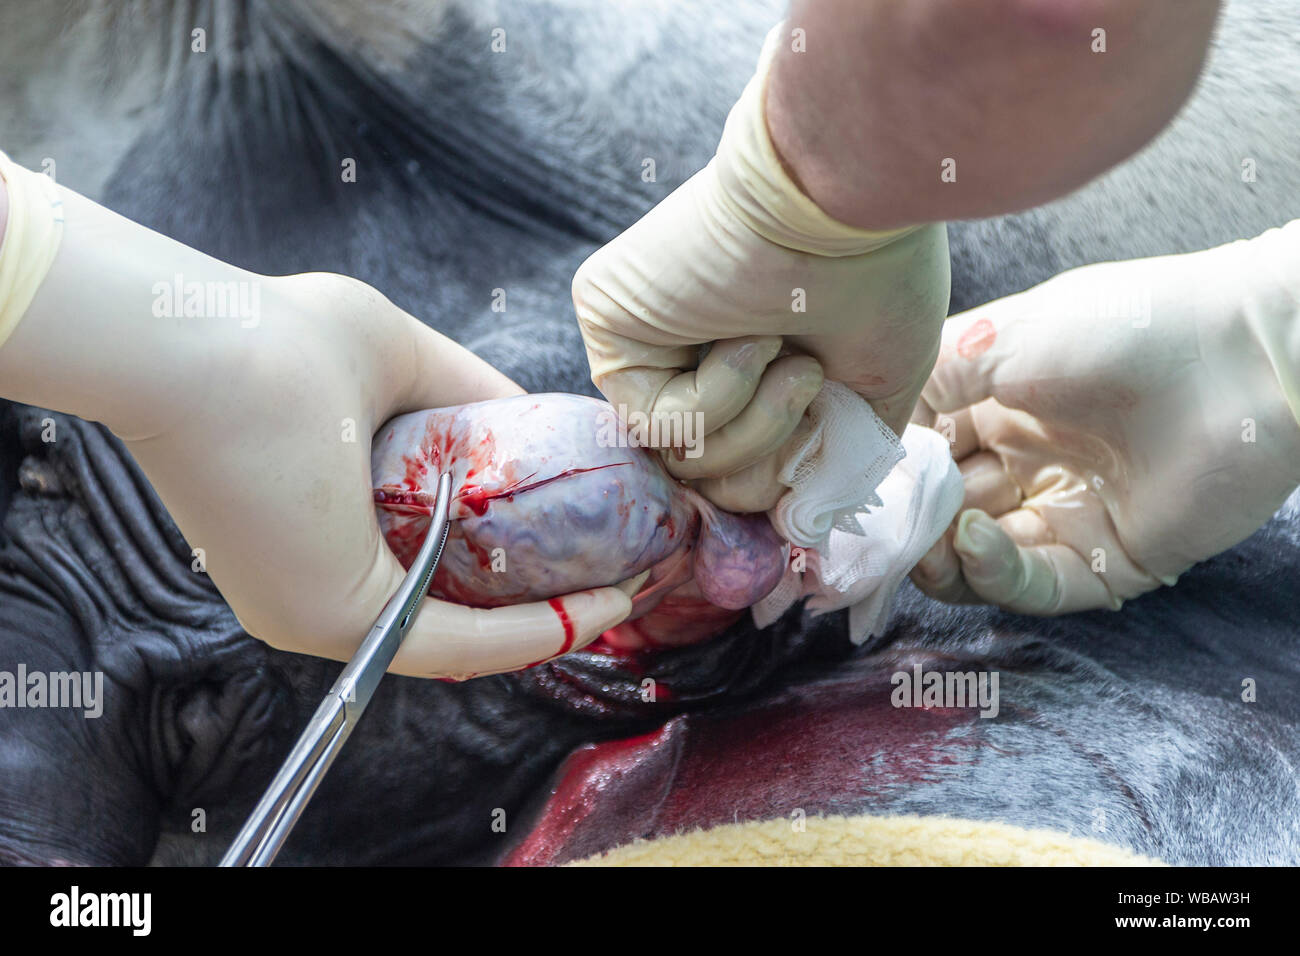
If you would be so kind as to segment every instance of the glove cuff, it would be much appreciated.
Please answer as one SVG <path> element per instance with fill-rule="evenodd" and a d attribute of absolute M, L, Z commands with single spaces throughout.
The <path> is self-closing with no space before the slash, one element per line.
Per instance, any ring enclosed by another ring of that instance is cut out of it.
<path fill-rule="evenodd" d="M 0 151 L 0 175 L 4 179 L 8 197 L 8 216 L 4 235 L 0 243 L 0 348 L 6 342 L 21 320 L 49 271 L 59 247 L 63 231 L 63 204 L 53 182 L 45 175 L 33 172 L 14 163 L 4 152 Z"/>
<path fill-rule="evenodd" d="M 766 84 L 776 55 L 787 32 L 784 21 L 768 32 L 756 71 L 727 118 L 717 154 L 712 163 L 720 188 L 720 200 L 742 223 L 767 240 L 782 247 L 811 254 L 836 257 L 865 254 L 919 228 L 919 224 L 885 231 L 862 230 L 833 219 L 799 188 L 787 174 L 771 140 L 766 121 Z"/>

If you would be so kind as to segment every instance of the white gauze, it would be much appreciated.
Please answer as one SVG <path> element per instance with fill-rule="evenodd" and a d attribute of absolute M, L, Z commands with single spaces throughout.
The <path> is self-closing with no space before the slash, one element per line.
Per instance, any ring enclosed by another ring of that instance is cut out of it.
<path fill-rule="evenodd" d="M 926 427 L 908 425 L 900 442 L 864 399 L 842 384 L 828 381 L 808 409 L 808 430 L 789 455 L 778 477 L 790 488 L 768 514 L 775 530 L 793 546 L 804 549 L 806 569 L 802 573 L 789 564 L 779 585 L 751 609 L 756 626 L 767 627 L 799 599 L 808 597 L 807 607 L 816 615 L 848 607 L 850 638 L 856 644 L 885 631 L 896 591 L 906 574 L 942 534 L 961 506 L 964 491 L 961 477 L 944 438 Z"/>

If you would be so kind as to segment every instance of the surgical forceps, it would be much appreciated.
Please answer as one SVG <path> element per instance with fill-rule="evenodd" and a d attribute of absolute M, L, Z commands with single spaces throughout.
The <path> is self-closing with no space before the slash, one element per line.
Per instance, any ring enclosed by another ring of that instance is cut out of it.
<path fill-rule="evenodd" d="M 419 552 L 395 594 L 388 601 L 360 647 L 339 676 L 219 865 L 267 867 L 275 857 L 304 809 L 365 710 L 404 639 L 420 607 L 438 563 L 448 533 L 451 492 L 451 473 L 440 475 L 430 528 Z"/>

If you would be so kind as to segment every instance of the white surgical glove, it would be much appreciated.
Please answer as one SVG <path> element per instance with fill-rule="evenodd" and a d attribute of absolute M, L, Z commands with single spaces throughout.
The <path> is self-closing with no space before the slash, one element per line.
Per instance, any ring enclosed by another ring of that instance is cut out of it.
<path fill-rule="evenodd" d="M 696 487 L 719 505 L 734 510 L 767 510 L 784 489 L 776 480 L 779 453 L 826 378 L 846 384 L 866 399 L 895 434 L 901 434 L 935 359 L 950 289 L 946 229 L 941 223 L 874 233 L 829 218 L 791 179 L 772 145 L 765 119 L 765 88 L 770 65 L 785 32 L 781 26 L 770 32 L 755 75 L 732 110 L 714 159 L 629 229 L 589 258 L 574 276 L 573 297 L 595 383 L 616 408 L 655 416 L 661 445 L 687 445 L 678 423 L 701 412 L 705 437 L 696 451 L 666 455 L 667 468 L 680 479 L 700 479 Z M 699 346 L 713 343 L 702 360 Z"/>
<path fill-rule="evenodd" d="M 1047 615 L 1097 608 L 1118 609 L 1123 601 L 1175 580 L 1190 566 L 1236 545 L 1269 520 L 1300 479 L 1300 220 L 1256 238 L 1197 253 L 1095 265 L 1072 270 L 1032 289 L 949 319 L 939 362 L 923 394 L 939 430 L 950 433 L 965 481 L 967 498 L 954 530 L 919 563 L 912 576 L 920 588 L 941 599 L 983 601 L 1024 613 Z"/>
<path fill-rule="evenodd" d="M 207 571 L 248 632 L 280 649 L 348 660 L 405 574 L 379 533 L 373 504 L 370 474 L 370 437 L 386 420 L 400 413 L 515 394 L 519 388 L 476 356 L 418 322 L 364 283 L 331 273 L 269 278 L 234 268 L 133 223 L 0 156 L 10 210 L 0 260 L 0 395 L 102 422 L 124 441 L 193 548 L 202 550 Z M 427 598 L 390 671 L 406 675 L 463 677 L 515 669 L 585 645 L 630 613 L 630 598 L 618 588 L 601 588 L 545 602 L 482 611 Z"/>

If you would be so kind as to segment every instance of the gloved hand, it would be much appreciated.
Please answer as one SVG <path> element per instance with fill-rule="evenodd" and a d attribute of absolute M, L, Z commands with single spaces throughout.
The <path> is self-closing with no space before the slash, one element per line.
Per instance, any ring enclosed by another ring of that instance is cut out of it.
<path fill-rule="evenodd" d="M 701 455 L 666 454 L 668 470 L 681 479 L 701 479 L 696 488 L 726 509 L 767 510 L 781 492 L 775 458 L 826 378 L 844 383 L 868 400 L 887 425 L 901 434 L 935 358 L 950 287 L 946 228 L 941 224 L 874 233 L 831 220 L 787 175 L 767 133 L 764 99 L 769 66 L 786 31 L 780 26 L 769 34 L 757 72 L 730 113 L 714 160 L 630 228 L 588 259 L 573 278 L 573 297 L 595 383 L 615 407 L 656 416 L 658 434 L 677 436 L 665 444 L 684 445 L 680 416 L 702 413 Z M 713 343 L 701 360 L 700 345 Z"/>
<path fill-rule="evenodd" d="M 405 574 L 378 531 L 370 478 L 370 437 L 387 419 L 404 412 L 514 394 L 521 389 L 483 361 L 423 325 L 362 282 L 329 273 L 267 278 L 221 263 L 110 212 L 39 175 L 15 166 L 0 154 L 9 202 L 9 220 L 0 261 L 0 393 L 12 399 L 101 421 L 126 443 L 192 547 L 204 551 L 207 571 L 248 632 L 278 648 L 344 660 L 350 657 Z M 484 611 L 427 599 L 390 671 L 415 676 L 467 676 L 519 668 L 557 654 L 572 627 L 579 648 L 628 615 L 631 600 L 616 587 L 566 595 L 556 608 L 545 602 Z"/>
<path fill-rule="evenodd" d="M 1173 581 L 1185 570 L 1241 541 L 1269 520 L 1300 479 L 1300 220 L 1257 237 L 1197 253 L 1094 265 L 1073 270 L 1031 289 L 948 320 L 939 362 L 924 392 L 922 405 L 937 413 L 930 424 L 949 433 L 967 486 L 963 511 L 950 531 L 913 570 L 919 588 L 946 601 L 985 601 L 1017 612 L 1046 615 L 1096 608 L 1118 609 L 1123 601 Z"/>

